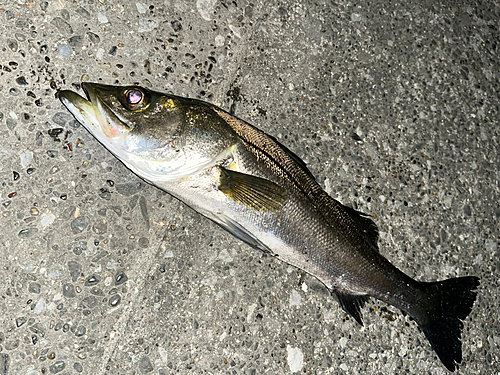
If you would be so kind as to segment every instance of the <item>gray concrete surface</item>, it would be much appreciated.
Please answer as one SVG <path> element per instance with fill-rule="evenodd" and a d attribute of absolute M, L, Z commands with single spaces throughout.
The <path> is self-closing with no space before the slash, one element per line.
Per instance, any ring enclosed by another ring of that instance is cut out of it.
<path fill-rule="evenodd" d="M 424 281 L 463 275 L 479 275 L 482 281 L 475 306 L 465 325 L 463 336 L 464 361 L 458 374 L 500 374 L 499 273 L 499 44 L 500 10 L 498 1 L 471 2 L 309 1 L 214 0 L 149 2 L 4 0 L 0 2 L 0 257 L 0 374 L 339 374 L 443 374 L 447 372 L 416 325 L 398 310 L 372 299 L 363 310 L 364 328 L 347 316 L 319 282 L 294 268 L 249 248 L 186 206 L 135 177 L 71 118 L 55 97 L 58 88 L 75 88 L 83 80 L 125 84 L 135 83 L 183 96 L 197 97 L 235 111 L 236 115 L 271 133 L 304 159 L 331 196 L 373 215 L 381 231 L 380 251 L 408 274 Z"/>

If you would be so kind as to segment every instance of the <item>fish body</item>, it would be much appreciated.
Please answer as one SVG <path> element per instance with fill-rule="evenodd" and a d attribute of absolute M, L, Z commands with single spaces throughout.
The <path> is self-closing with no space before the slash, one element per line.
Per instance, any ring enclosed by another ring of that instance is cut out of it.
<path fill-rule="evenodd" d="M 338 300 L 344 310 L 362 325 L 360 309 L 370 296 L 391 304 L 408 313 L 417 323 L 446 367 L 452 372 L 462 360 L 461 341 L 462 320 L 471 312 L 479 282 L 478 277 L 464 277 L 429 283 L 416 281 L 399 270 L 378 252 L 378 229 L 369 216 L 343 205 L 329 196 L 316 181 L 302 160 L 271 136 L 215 106 L 206 102 L 164 94 L 136 86 L 123 87 L 82 83 L 87 99 L 71 91 L 61 91 L 59 95 L 62 102 L 98 141 L 141 178 L 176 197 L 253 247 L 270 254 L 318 278 Z"/>

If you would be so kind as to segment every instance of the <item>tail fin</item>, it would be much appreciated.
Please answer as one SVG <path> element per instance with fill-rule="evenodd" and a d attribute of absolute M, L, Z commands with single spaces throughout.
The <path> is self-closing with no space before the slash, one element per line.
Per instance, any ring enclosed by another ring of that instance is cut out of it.
<path fill-rule="evenodd" d="M 455 278 L 437 282 L 423 283 L 429 288 L 429 293 L 435 299 L 436 304 L 428 309 L 424 317 L 415 317 L 416 322 L 429 340 L 431 345 L 446 368 L 450 371 L 454 371 L 462 361 L 461 338 L 462 322 L 469 314 L 476 298 L 476 289 L 479 284 L 479 278 L 470 276 L 468 277 Z"/>

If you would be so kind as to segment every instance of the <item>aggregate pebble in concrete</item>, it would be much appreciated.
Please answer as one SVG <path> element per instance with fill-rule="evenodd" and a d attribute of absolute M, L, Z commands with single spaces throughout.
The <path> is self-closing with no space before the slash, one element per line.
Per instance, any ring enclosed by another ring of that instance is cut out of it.
<path fill-rule="evenodd" d="M 499 5 L 494 2 L 432 2 L 232 1 L 220 0 L 111 2 L 27 1 L 0 4 L 0 281 L 0 374 L 78 373 L 89 374 L 242 374 L 447 373 L 412 320 L 393 307 L 371 299 L 363 310 L 364 327 L 357 326 L 317 280 L 271 257 L 256 252 L 176 200 L 135 177 L 74 120 L 54 96 L 59 89 L 79 89 L 82 80 L 118 84 L 135 84 L 213 102 L 273 135 L 305 161 L 318 180 L 333 197 L 373 216 L 380 229 L 380 251 L 409 275 L 425 281 L 476 274 L 482 282 L 474 309 L 464 324 L 463 345 L 464 360 L 459 374 L 500 373 L 499 278 L 499 99 Z"/>

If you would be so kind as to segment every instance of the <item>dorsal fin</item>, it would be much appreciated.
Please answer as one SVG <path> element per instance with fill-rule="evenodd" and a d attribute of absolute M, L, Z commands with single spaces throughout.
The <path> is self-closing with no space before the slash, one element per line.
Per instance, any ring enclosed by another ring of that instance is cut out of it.
<path fill-rule="evenodd" d="M 356 210 L 350 207 L 343 205 L 344 209 L 354 222 L 362 233 L 364 233 L 367 240 L 371 243 L 372 247 L 378 251 L 378 242 L 379 234 L 377 225 L 373 221 L 370 216 L 362 212 Z"/>
<path fill-rule="evenodd" d="M 274 137 L 268 134 L 269 137 L 284 150 L 286 154 L 290 157 L 307 173 L 310 178 L 315 179 L 313 175 L 308 168 L 306 163 L 293 152 L 281 143 Z"/>
<path fill-rule="evenodd" d="M 378 251 L 378 231 L 374 222 L 366 215 L 345 206 L 328 195 L 317 182 L 303 161 L 286 147 L 279 143 L 276 139 L 250 124 L 216 107 L 211 108 L 234 130 L 248 148 L 252 152 L 260 159 L 265 160 L 275 173 L 288 180 L 302 195 L 306 197 L 323 216 L 328 223 L 333 226 L 344 226 L 347 233 L 353 233 L 353 240 L 359 241 L 359 238 L 369 246 L 360 246 L 368 251 Z M 358 235 L 353 232 L 353 226 L 357 231 Z"/>

